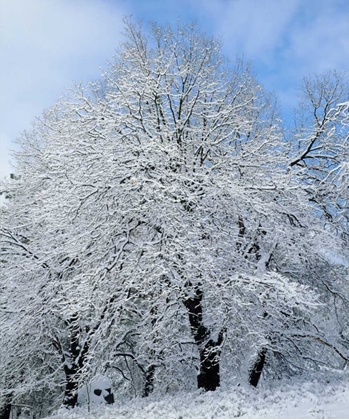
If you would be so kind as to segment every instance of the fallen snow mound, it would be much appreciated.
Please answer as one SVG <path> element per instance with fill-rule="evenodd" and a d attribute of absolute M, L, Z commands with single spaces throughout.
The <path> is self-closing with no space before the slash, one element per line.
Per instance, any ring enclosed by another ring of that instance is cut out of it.
<path fill-rule="evenodd" d="M 115 404 L 91 408 L 89 413 L 87 407 L 78 407 L 72 410 L 62 408 L 55 412 L 51 418 L 64 418 L 68 419 L 79 418 L 190 418 L 234 418 L 238 417 L 245 418 L 327 418 L 349 418 L 349 384 L 343 381 L 324 384 L 316 381 L 306 383 L 289 385 L 283 382 L 263 389 L 254 389 L 239 387 L 233 387 L 228 390 L 218 390 L 214 392 L 202 393 L 198 391 L 191 393 L 177 393 L 173 395 L 155 395 L 145 398 L 136 398 L 125 400 L 116 399 Z"/>

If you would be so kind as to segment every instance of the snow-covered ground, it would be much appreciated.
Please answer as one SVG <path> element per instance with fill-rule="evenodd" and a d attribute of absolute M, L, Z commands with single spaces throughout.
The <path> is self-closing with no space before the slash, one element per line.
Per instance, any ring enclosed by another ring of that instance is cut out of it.
<path fill-rule="evenodd" d="M 173 395 L 153 395 L 147 398 L 137 398 L 125 400 L 116 400 L 114 405 L 94 407 L 88 412 L 87 407 L 79 407 L 73 410 L 59 409 L 51 418 L 233 418 L 237 417 L 246 418 L 326 418 L 349 419 L 349 381 L 334 381 L 326 384 L 316 381 L 303 383 L 289 385 L 285 382 L 278 383 L 271 386 L 255 389 L 237 387 L 205 393 L 196 392 L 190 393 L 177 393 Z"/>

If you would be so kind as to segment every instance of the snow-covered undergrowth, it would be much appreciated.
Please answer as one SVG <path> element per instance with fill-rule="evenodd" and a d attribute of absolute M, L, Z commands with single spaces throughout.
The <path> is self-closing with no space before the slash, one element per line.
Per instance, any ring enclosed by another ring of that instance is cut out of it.
<path fill-rule="evenodd" d="M 94 407 L 88 412 L 87 407 L 79 407 L 73 410 L 59 409 L 51 418 L 234 418 L 238 417 L 247 418 L 349 418 L 349 384 L 345 380 L 322 383 L 318 381 L 289 384 L 282 382 L 258 389 L 235 387 L 228 389 L 221 389 L 214 392 L 202 393 L 198 391 L 191 393 L 177 393 L 173 395 L 153 395 L 147 398 L 137 398 L 126 400 L 116 400 L 115 405 Z"/>

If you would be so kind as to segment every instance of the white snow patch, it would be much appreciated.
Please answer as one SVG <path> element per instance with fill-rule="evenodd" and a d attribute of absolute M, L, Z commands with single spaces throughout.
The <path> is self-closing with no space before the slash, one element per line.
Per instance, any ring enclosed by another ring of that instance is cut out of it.
<path fill-rule="evenodd" d="M 317 381 L 302 383 L 289 384 L 285 381 L 274 384 L 265 388 L 255 389 L 236 386 L 224 390 L 220 389 L 214 392 L 202 393 L 198 391 L 191 393 L 182 392 L 172 395 L 166 395 L 154 394 L 147 398 L 139 398 L 116 400 L 114 405 L 105 405 L 92 408 L 89 413 L 86 407 L 78 407 L 72 410 L 60 409 L 50 418 L 172 418 L 271 418 L 296 419 L 301 418 L 305 419 L 328 418 L 349 418 L 349 385 L 347 381 L 333 381 L 333 383 L 321 383 Z"/>

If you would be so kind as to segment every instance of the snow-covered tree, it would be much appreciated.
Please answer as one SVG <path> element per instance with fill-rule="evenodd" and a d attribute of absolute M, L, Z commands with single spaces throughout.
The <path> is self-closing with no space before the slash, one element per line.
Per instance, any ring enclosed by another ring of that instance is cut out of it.
<path fill-rule="evenodd" d="M 333 227 L 339 228 L 346 241 L 348 236 L 348 184 L 349 116 L 349 79 L 344 75 L 333 70 L 325 74 L 304 79 L 301 91 L 301 100 L 295 115 L 295 127 L 292 133 L 294 148 L 290 165 L 300 178 L 305 186 L 312 202 L 321 211 L 323 220 Z"/>
<path fill-rule="evenodd" d="M 288 360 L 287 353 L 297 340 L 315 328 L 310 316 L 318 300 L 310 287 L 316 289 L 315 277 L 326 246 L 335 248 L 335 236 L 323 227 L 302 183 L 289 168 L 298 164 L 294 158 L 291 163 L 273 98 L 265 93 L 243 61 L 231 66 L 222 56 L 219 43 L 201 34 L 192 25 L 174 30 L 153 25 L 149 35 L 129 21 L 126 25 L 126 40 L 100 82 L 84 88 L 79 86 L 45 113 L 19 140 L 23 150 L 17 154 L 19 180 L 11 180 L 4 188 L 11 197 L 0 215 L 1 295 L 2 354 L 1 371 L 11 373 L 11 399 L 41 389 L 50 389 L 60 383 L 68 406 L 76 405 L 79 384 L 99 373 L 113 372 L 144 395 L 148 395 L 157 383 L 183 386 L 185 373 L 198 371 L 197 385 L 206 390 L 215 390 L 220 383 L 220 362 L 222 351 L 235 367 L 254 354 L 249 382 L 257 385 L 268 349 Z"/>
<path fill-rule="evenodd" d="M 349 169 L 348 165 L 349 135 L 349 81 L 346 75 L 333 71 L 324 74 L 305 78 L 300 91 L 300 102 L 295 114 L 295 125 L 290 137 L 291 150 L 289 168 L 296 175 L 323 225 L 328 232 L 337 235 L 339 248 L 335 249 L 321 245 L 323 258 L 318 264 L 316 272 L 309 277 L 309 281 L 316 285 L 325 309 L 318 320 L 317 324 L 320 329 L 314 334 L 313 339 L 339 356 L 347 364 L 348 346 L 347 325 L 349 303 L 348 298 L 348 211 L 348 190 Z M 314 364 L 320 364 L 328 361 L 328 356 L 322 355 L 322 361 L 315 358 Z M 339 363 L 333 360 L 332 364 Z"/>

